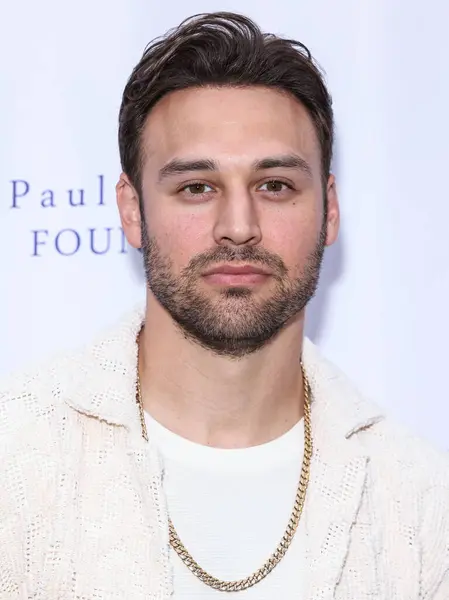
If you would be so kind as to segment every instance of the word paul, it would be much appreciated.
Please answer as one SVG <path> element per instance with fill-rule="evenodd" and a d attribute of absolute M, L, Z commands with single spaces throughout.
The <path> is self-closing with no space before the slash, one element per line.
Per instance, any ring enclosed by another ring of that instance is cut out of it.
<path fill-rule="evenodd" d="M 12 198 L 11 209 L 18 209 L 25 208 L 29 200 L 35 201 L 38 196 L 41 208 L 56 208 L 64 205 L 74 207 L 86 206 L 89 205 L 104 206 L 104 175 L 99 175 L 97 188 L 90 190 L 88 195 L 84 189 L 71 189 L 58 193 L 51 189 L 46 189 L 38 192 L 37 194 L 31 190 L 31 186 L 29 182 L 25 180 L 12 180 Z"/>
<path fill-rule="evenodd" d="M 118 225 L 89 227 L 75 227 L 69 223 L 65 226 L 56 230 L 49 227 L 31 229 L 31 257 L 42 257 L 54 253 L 67 258 L 84 252 L 96 255 L 103 255 L 111 253 L 126 254 L 128 250 L 127 242 L 122 228 Z M 11 181 L 11 203 L 10 208 L 17 211 L 25 210 L 32 202 L 33 206 L 38 201 L 40 208 L 45 209 L 51 223 L 54 209 L 72 207 L 84 211 L 83 206 L 87 210 L 86 217 L 105 206 L 104 175 L 98 175 L 96 183 L 87 190 L 83 188 L 69 189 L 62 192 L 49 189 L 35 191 L 30 183 L 23 179 L 16 179 Z"/>

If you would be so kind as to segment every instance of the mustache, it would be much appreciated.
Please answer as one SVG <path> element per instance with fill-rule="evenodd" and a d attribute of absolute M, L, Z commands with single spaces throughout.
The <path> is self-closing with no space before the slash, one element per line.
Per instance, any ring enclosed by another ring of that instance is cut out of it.
<path fill-rule="evenodd" d="M 288 270 L 283 261 L 279 256 L 275 255 L 260 247 L 244 246 L 240 248 L 235 248 L 227 246 L 219 246 L 198 255 L 192 259 L 184 270 L 186 275 L 192 274 L 211 266 L 222 263 L 243 262 L 266 267 L 281 276 L 285 276 Z"/>

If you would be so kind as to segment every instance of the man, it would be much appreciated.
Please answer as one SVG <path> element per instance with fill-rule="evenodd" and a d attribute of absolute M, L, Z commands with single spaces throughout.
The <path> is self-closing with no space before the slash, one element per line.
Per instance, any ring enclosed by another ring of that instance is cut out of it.
<path fill-rule="evenodd" d="M 3 388 L 1 406 L 0 587 L 2 599 L 214 599 L 223 594 L 250 599 L 449 599 L 449 481 L 447 460 L 382 417 L 303 336 L 305 309 L 316 289 L 324 248 L 335 241 L 340 223 L 335 178 L 330 172 L 333 137 L 331 98 L 307 49 L 299 43 L 263 34 L 252 21 L 239 15 L 223 13 L 194 17 L 148 48 L 127 83 L 120 112 L 119 142 L 123 171 L 116 190 L 122 224 L 130 245 L 142 250 L 147 280 L 147 304 L 76 356 L 66 356 L 37 372 L 11 379 Z"/>

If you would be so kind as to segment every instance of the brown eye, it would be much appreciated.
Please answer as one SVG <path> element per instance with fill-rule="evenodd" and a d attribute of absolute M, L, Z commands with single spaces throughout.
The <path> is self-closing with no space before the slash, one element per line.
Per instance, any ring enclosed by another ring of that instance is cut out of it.
<path fill-rule="evenodd" d="M 195 194 L 199 194 L 204 193 L 205 184 L 195 184 L 188 187 L 191 193 Z"/>
<path fill-rule="evenodd" d="M 276 180 L 272 180 L 272 181 L 265 182 L 261 187 L 262 191 L 267 191 L 271 193 L 280 193 L 284 191 L 290 187 L 285 183 L 281 181 Z"/>
<path fill-rule="evenodd" d="M 210 186 L 207 185 L 199 182 L 197 183 L 190 184 L 184 187 L 183 190 L 188 192 L 189 194 L 194 195 L 199 195 L 204 194 L 211 190 Z"/>

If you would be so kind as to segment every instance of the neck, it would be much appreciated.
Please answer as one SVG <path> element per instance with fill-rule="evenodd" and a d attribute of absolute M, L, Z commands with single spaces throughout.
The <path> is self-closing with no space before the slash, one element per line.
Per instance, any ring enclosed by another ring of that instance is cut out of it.
<path fill-rule="evenodd" d="M 159 304 L 150 296 L 147 305 L 145 324 L 139 340 L 139 368 L 143 404 L 146 411 L 164 426 L 183 437 L 200 444 L 224 448 L 239 448 L 257 445 L 279 437 L 297 423 L 303 414 L 303 383 L 300 363 L 303 334 L 303 314 L 283 329 L 278 336 L 259 351 L 237 360 L 217 355 L 186 338 Z"/>

